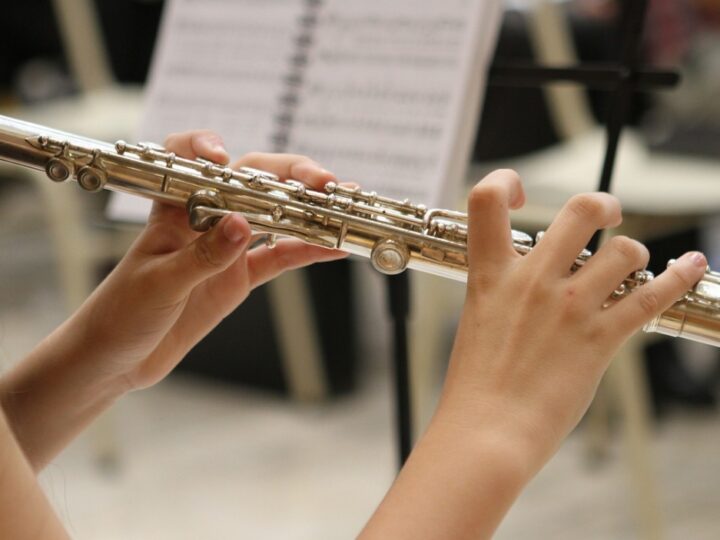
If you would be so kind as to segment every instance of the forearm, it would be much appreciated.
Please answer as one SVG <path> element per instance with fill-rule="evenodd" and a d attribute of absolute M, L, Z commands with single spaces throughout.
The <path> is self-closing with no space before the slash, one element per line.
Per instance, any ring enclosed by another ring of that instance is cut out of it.
<path fill-rule="evenodd" d="M 0 538 L 44 540 L 56 540 L 69 538 L 62 525 L 41 489 L 33 471 L 24 456 L 1 410 L 0 411 L 0 487 Z"/>
<path fill-rule="evenodd" d="M 441 409 L 417 445 L 396 481 L 360 536 L 364 540 L 391 538 L 420 540 L 439 539 L 490 538 L 500 522 L 522 489 L 537 471 L 537 451 L 522 433 L 515 433 L 510 423 L 497 424 L 497 417 L 478 418 L 478 429 L 472 430 L 466 425 L 459 425 Z"/>
<path fill-rule="evenodd" d="M 42 342 L 21 362 L 0 380 L 0 402 L 5 412 L 9 426 L 32 468 L 36 471 L 40 470 L 49 462 L 82 430 L 98 415 L 115 401 L 124 391 L 122 380 L 116 380 L 105 372 L 101 348 L 76 329 L 83 327 L 82 314 L 77 314 Z"/>

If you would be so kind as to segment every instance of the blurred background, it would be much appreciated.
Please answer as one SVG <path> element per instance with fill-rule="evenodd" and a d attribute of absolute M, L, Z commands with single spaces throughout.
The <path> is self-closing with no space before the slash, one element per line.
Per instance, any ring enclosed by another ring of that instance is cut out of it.
<path fill-rule="evenodd" d="M 315 362 L 308 369 L 287 364 L 287 335 L 279 333 L 273 291 L 262 288 L 189 356 L 180 369 L 157 387 L 127 396 L 43 472 L 42 482 L 74 539 L 278 538 L 327 539 L 354 537 L 382 497 L 396 474 L 388 324 L 382 279 L 363 264 L 343 262 L 312 270 L 303 278 L 318 332 Z M 717 404 L 719 350 L 655 337 L 634 344 L 637 372 L 612 375 L 589 415 L 511 511 L 496 538 L 718 538 L 720 531 L 716 510 L 720 502 L 720 433 Z M 654 272 L 685 250 L 702 247 L 720 269 L 720 236 L 717 225 L 720 170 L 720 4 L 717 0 L 650 0 L 642 51 L 644 63 L 679 70 L 684 80 L 676 90 L 636 95 L 619 157 L 616 186 L 629 216 L 629 229 L 649 244 Z M 87 4 L 70 0 L 30 0 L 5 4 L 0 22 L 0 112 L 106 140 L 132 138 L 141 114 L 142 96 L 164 3 L 158 0 L 100 0 Z M 127 248 L 138 228 L 104 219 L 105 197 L 62 188 L 0 163 L 0 370 L 20 359 L 76 307 Z M 607 93 L 559 86 L 558 90 L 490 87 L 487 91 L 468 175 L 468 188 L 486 171 L 498 166 L 516 167 L 528 184 L 529 209 L 516 215 L 516 228 L 540 231 L 565 197 L 597 182 L 604 146 L 602 127 L 609 103 Z M 538 2 L 507 0 L 494 62 L 534 60 L 546 63 L 611 62 L 619 59 L 620 0 L 578 0 L 552 3 L 551 11 L 538 11 Z M 432 325 L 439 336 L 414 373 L 419 432 L 434 406 L 462 300 L 462 286 L 419 277 L 414 280 L 414 330 Z M 558 47 L 547 44 L 560 28 L 567 40 Z M 621 388 L 630 375 L 635 402 Z M 98 42 L 97 54 L 80 50 Z M 444 291 L 441 305 L 432 290 Z M 651 186 L 676 186 L 667 192 Z"/>

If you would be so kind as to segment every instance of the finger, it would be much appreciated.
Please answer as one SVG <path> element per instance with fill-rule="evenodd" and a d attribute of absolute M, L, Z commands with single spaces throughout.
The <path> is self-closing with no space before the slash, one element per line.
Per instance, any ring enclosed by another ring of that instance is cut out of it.
<path fill-rule="evenodd" d="M 246 260 L 248 252 L 246 249 L 229 267 L 208 279 L 193 289 L 187 301 L 186 307 L 173 328 L 179 330 L 175 341 L 181 343 L 186 342 L 190 348 L 235 309 L 238 305 L 244 301 L 250 291 Z"/>
<path fill-rule="evenodd" d="M 602 305 L 628 275 L 635 271 L 646 267 L 650 257 L 647 249 L 643 244 L 625 236 L 615 236 L 602 245 L 599 249 L 571 279 L 571 282 L 577 283 L 577 289 L 586 291 L 590 296 L 589 301 L 594 305 Z"/>
<path fill-rule="evenodd" d="M 618 226 L 621 222 L 621 207 L 618 199 L 609 194 L 597 192 L 575 195 L 565 204 L 538 244 L 528 255 L 529 260 L 551 274 L 567 275 L 576 259 L 597 230 Z"/>
<path fill-rule="evenodd" d="M 148 255 L 159 255 L 172 252 L 181 249 L 200 235 L 189 227 L 187 211 L 183 207 L 178 207 L 155 201 L 153 205 L 146 227 L 138 237 L 133 246 L 134 249 Z"/>
<path fill-rule="evenodd" d="M 173 277 L 169 280 L 181 295 L 207 279 L 227 269 L 246 250 L 251 234 L 250 227 L 246 220 L 238 214 L 232 214 L 224 217 L 215 227 L 203 234 L 181 250 L 173 254 L 169 263 L 164 262 L 164 273 Z"/>
<path fill-rule="evenodd" d="M 524 202 L 524 194 L 519 177 L 516 172 L 509 170 L 498 170 L 488 175 L 472 189 L 468 202 L 468 254 L 471 271 L 490 265 L 501 265 L 511 258 L 517 255 L 513 248 L 512 243 L 509 210 L 521 206 Z"/>
<path fill-rule="evenodd" d="M 284 239 L 278 241 L 273 249 L 266 246 L 260 246 L 248 252 L 247 257 L 247 268 L 250 286 L 254 288 L 272 279 L 286 270 L 298 268 L 318 262 L 324 262 L 341 259 L 347 257 L 347 253 L 339 250 L 329 249 L 305 243 L 296 239 Z"/>
<path fill-rule="evenodd" d="M 168 151 L 176 153 L 179 156 L 189 159 L 204 158 L 220 164 L 225 164 L 229 162 L 229 156 L 225 148 L 221 137 L 216 133 L 210 130 L 196 130 L 192 131 L 169 134 L 165 141 L 165 147 Z"/>
<path fill-rule="evenodd" d="M 609 324 L 616 328 L 619 334 L 628 336 L 635 332 L 645 324 L 666 310 L 696 284 L 702 277 L 707 267 L 707 261 L 704 255 L 698 252 L 689 252 L 684 255 L 657 277 L 651 281 L 639 287 L 628 296 L 609 308 L 604 315 L 610 319 Z"/>
<path fill-rule="evenodd" d="M 245 155 L 231 166 L 234 168 L 249 167 L 267 171 L 276 175 L 282 180 L 294 179 L 304 183 L 313 189 L 321 189 L 326 183 L 337 180 L 335 175 L 323 168 L 316 162 L 305 156 L 293 154 L 277 154 L 254 152 Z"/>

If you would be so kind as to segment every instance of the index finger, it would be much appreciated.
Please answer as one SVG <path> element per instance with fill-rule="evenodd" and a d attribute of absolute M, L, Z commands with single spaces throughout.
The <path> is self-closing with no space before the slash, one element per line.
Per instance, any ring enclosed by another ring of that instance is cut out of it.
<path fill-rule="evenodd" d="M 595 192 L 575 195 L 566 203 L 536 246 L 527 256 L 527 261 L 531 260 L 540 265 L 548 275 L 567 275 L 578 256 L 588 243 L 595 232 L 599 230 L 619 225 L 622 220 L 620 203 L 616 197 L 602 192 Z"/>
<path fill-rule="evenodd" d="M 222 139 L 218 134 L 211 130 L 205 129 L 174 133 L 167 136 L 164 145 L 167 150 L 187 159 L 195 159 L 199 157 L 204 158 L 223 165 L 229 162 L 229 156 L 224 146 Z"/>
<path fill-rule="evenodd" d="M 498 170 L 488 175 L 472 189 L 468 202 L 468 254 L 471 273 L 490 267 L 501 266 L 517 255 L 513 247 L 509 210 L 519 208 L 524 202 L 524 194 L 519 177 L 514 170 Z"/>
<path fill-rule="evenodd" d="M 629 335 L 669 308 L 699 281 L 703 276 L 707 267 L 707 260 L 701 252 L 689 252 L 670 265 L 664 272 L 649 282 L 640 286 L 628 296 L 607 309 L 603 315 L 610 319 L 609 324 L 617 328 L 619 332 Z"/>
<path fill-rule="evenodd" d="M 336 181 L 335 175 L 323 168 L 315 161 L 306 156 L 295 154 L 281 154 L 253 152 L 244 156 L 232 164 L 232 168 L 249 167 L 270 172 L 276 175 L 283 181 L 290 179 L 301 181 L 312 189 L 321 190 L 328 182 Z"/>

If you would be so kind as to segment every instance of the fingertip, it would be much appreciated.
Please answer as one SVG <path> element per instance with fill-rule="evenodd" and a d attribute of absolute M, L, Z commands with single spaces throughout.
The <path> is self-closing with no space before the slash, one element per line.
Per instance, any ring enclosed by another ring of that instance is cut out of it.
<path fill-rule="evenodd" d="M 324 248 L 326 252 L 325 257 L 327 257 L 327 260 L 340 260 L 349 257 L 350 253 L 342 250 L 334 249 L 330 249 Z"/>
<path fill-rule="evenodd" d="M 505 185 L 508 192 L 508 207 L 511 209 L 517 209 L 523 206 L 525 202 L 525 194 L 520 176 L 518 172 L 512 169 L 497 169 L 490 173 L 480 181 L 480 184 L 499 183 Z"/>
<path fill-rule="evenodd" d="M 513 193 L 509 205 L 509 209 L 516 210 L 522 208 L 526 202 L 526 198 L 524 190 L 520 184 L 519 188 Z"/>
<path fill-rule="evenodd" d="M 250 236 L 250 229 L 247 221 L 237 214 L 232 214 L 225 217 L 220 224 L 224 238 L 233 245 L 240 245 L 245 243 Z"/>
<path fill-rule="evenodd" d="M 607 206 L 609 210 L 609 222 L 606 228 L 614 228 L 619 226 L 623 223 L 622 205 L 618 197 L 612 194 L 604 192 L 596 192 L 598 196 L 607 200 Z"/>
<path fill-rule="evenodd" d="M 676 286 L 684 290 L 692 288 L 703 276 L 707 268 L 707 258 L 700 252 L 696 251 L 692 251 L 686 253 L 677 260 L 668 263 L 668 269 L 658 278 L 662 278 L 665 274 L 676 277 Z"/>
<path fill-rule="evenodd" d="M 696 273 L 700 274 L 699 275 L 707 269 L 708 263 L 706 256 L 702 252 L 696 251 L 691 251 L 686 253 L 677 260 L 677 263 L 684 263 L 694 268 Z"/>
<path fill-rule="evenodd" d="M 336 180 L 337 178 L 335 174 L 333 172 L 326 169 L 322 167 L 319 167 L 318 174 L 323 177 L 327 178 L 329 180 Z"/>
<path fill-rule="evenodd" d="M 194 135 L 193 140 L 193 149 L 197 155 L 221 164 L 227 164 L 230 158 L 222 139 L 217 133 L 210 131 L 203 131 Z"/>
<path fill-rule="evenodd" d="M 314 188 L 321 188 L 329 182 L 337 181 L 335 174 L 328 170 L 322 167 L 311 159 L 307 159 L 295 164 L 291 168 L 291 174 L 292 178 L 303 182 Z"/>

